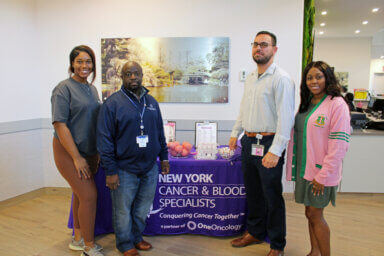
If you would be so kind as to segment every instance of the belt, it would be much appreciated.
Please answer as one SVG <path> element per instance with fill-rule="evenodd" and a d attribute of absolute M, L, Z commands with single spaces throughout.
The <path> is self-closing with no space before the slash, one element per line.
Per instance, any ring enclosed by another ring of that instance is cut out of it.
<path fill-rule="evenodd" d="M 263 136 L 268 136 L 275 135 L 275 133 L 269 132 L 249 132 L 245 131 L 245 135 L 248 137 L 256 137 L 257 134 L 259 134 Z"/>

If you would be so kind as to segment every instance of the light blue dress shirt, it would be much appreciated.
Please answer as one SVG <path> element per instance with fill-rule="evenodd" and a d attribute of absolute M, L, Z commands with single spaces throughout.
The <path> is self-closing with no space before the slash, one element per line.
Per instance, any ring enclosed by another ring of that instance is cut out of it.
<path fill-rule="evenodd" d="M 231 137 L 238 137 L 240 133 L 244 131 L 251 132 L 271 132 L 276 133 L 272 145 L 268 151 L 280 157 L 287 146 L 290 136 L 291 130 L 294 124 L 295 92 L 295 86 L 293 81 L 288 74 L 273 62 L 264 73 L 259 78 L 257 69 L 248 75 L 245 82 L 245 86 L 238 117 L 232 130 Z"/>

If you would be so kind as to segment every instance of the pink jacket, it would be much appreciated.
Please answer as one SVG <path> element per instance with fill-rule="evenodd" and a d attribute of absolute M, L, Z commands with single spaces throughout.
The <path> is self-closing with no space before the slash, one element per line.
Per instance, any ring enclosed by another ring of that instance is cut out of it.
<path fill-rule="evenodd" d="M 342 161 L 346 153 L 349 146 L 350 136 L 350 115 L 348 107 L 342 97 L 334 97 L 331 101 L 331 96 L 325 96 L 313 109 L 305 121 L 303 144 L 302 171 L 304 170 L 304 179 L 311 181 L 314 179 L 318 182 L 327 186 L 334 186 L 338 185 L 341 179 L 342 171 Z M 286 176 L 287 180 L 295 180 L 296 175 L 296 159 L 295 154 L 296 148 L 294 144 L 294 130 L 291 131 L 291 139 L 289 143 L 288 148 L 286 171 Z"/>

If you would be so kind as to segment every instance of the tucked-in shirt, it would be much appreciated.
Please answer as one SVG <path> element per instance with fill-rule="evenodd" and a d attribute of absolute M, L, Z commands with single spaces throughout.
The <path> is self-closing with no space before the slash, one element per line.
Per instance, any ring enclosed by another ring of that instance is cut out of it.
<path fill-rule="evenodd" d="M 242 131 L 253 132 L 271 132 L 276 133 L 269 151 L 279 157 L 285 149 L 290 138 L 290 132 L 294 122 L 294 108 L 295 88 L 294 83 L 288 74 L 273 62 L 266 71 L 259 77 L 257 69 L 248 75 L 245 82 L 245 86 L 238 117 L 232 130 L 231 137 L 237 137 Z"/>
<path fill-rule="evenodd" d="M 85 157 L 97 154 L 96 141 L 96 127 L 98 114 L 101 104 L 97 90 L 92 84 L 83 84 L 71 78 L 69 78 L 59 83 L 54 89 L 51 96 L 52 110 L 52 123 L 57 122 L 65 123 L 69 129 L 80 154 Z M 54 132 L 54 136 L 59 139 L 55 130 Z"/>
<path fill-rule="evenodd" d="M 142 174 L 148 172 L 156 162 L 158 155 L 161 160 L 168 160 L 168 155 L 167 146 L 165 140 L 162 117 L 158 103 L 152 96 L 148 94 L 148 90 L 143 87 L 140 100 L 134 94 L 122 87 L 122 89 L 113 94 L 106 100 L 101 108 L 99 115 L 97 129 L 97 145 L 101 160 L 101 164 L 105 171 L 106 175 L 114 175 L 120 170 L 138 174 Z M 145 147 L 139 147 L 137 140 L 137 136 L 141 135 L 141 119 L 140 115 L 144 108 L 143 123 L 144 127 L 143 134 L 148 136 L 148 142 Z"/>

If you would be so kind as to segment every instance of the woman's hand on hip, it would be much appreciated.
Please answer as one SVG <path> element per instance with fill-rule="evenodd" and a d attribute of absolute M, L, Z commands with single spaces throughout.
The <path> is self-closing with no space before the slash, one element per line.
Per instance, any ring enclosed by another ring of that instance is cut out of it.
<path fill-rule="evenodd" d="M 84 176 L 85 179 L 89 179 L 91 177 L 90 173 L 90 169 L 88 164 L 85 158 L 80 156 L 74 159 L 74 163 L 76 170 L 78 174 L 78 176 L 81 180 Z"/>
<path fill-rule="evenodd" d="M 314 179 L 313 180 L 310 184 L 314 185 L 313 186 L 312 188 L 312 192 L 315 196 L 317 195 L 321 195 L 319 194 L 323 195 L 324 193 L 324 185 L 319 183 Z"/>

